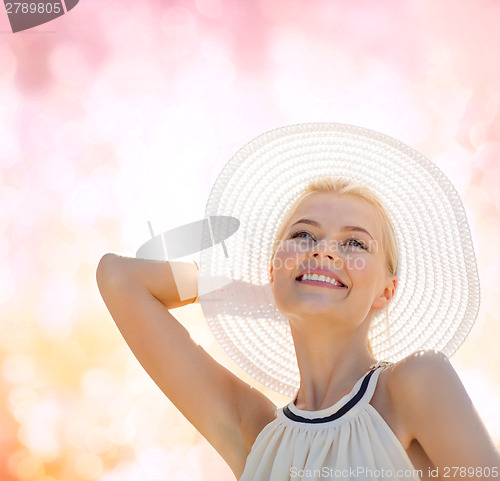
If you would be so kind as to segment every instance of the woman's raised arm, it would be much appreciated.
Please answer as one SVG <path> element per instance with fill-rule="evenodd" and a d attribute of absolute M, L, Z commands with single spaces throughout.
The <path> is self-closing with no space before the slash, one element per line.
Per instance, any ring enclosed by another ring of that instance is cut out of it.
<path fill-rule="evenodd" d="M 106 254 L 101 260 L 97 269 L 97 282 L 106 306 L 130 348 L 141 364 L 158 386 L 178 409 L 221 455 L 235 473 L 240 474 L 249 451 L 248 434 L 252 420 L 247 413 L 273 413 L 276 407 L 269 399 L 240 379 L 216 361 L 200 346 L 194 342 L 187 331 L 168 310 L 191 303 L 196 299 L 198 272 L 196 266 L 190 263 L 153 261 L 123 257 L 113 254 Z"/>

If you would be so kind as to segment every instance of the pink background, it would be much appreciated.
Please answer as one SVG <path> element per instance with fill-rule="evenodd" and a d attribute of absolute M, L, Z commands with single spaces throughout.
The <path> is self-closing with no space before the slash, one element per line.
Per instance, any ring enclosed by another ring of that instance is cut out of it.
<path fill-rule="evenodd" d="M 205 205 L 216 177 L 234 151 L 265 130 L 291 123 L 329 121 L 350 123 L 378 130 L 404 141 L 431 159 L 451 178 L 465 205 L 476 250 L 482 290 L 480 315 L 472 332 L 452 361 L 496 444 L 500 444 L 499 310 L 500 306 L 500 122 L 500 7 L 495 0 L 394 1 L 320 0 L 256 0 L 126 1 L 82 0 L 71 12 L 45 25 L 12 35 L 5 10 L 0 8 L 0 477 L 4 481 L 129 480 L 234 480 L 228 467 L 149 379 L 124 343 L 97 292 L 95 269 L 101 256 L 109 251 L 131 256 L 149 238 L 148 219 L 157 232 L 203 218 Z M 223 364 L 233 367 L 211 337 L 198 304 L 174 311 L 196 339 Z M 436 245 L 443 255 L 453 246 Z"/>

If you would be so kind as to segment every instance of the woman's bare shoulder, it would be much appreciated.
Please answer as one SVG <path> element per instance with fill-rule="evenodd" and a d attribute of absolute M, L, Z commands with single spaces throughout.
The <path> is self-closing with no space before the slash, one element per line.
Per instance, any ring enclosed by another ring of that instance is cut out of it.
<path fill-rule="evenodd" d="M 400 441 L 403 446 L 408 450 L 414 438 L 414 434 L 408 419 L 408 413 L 414 412 L 414 403 L 422 409 L 426 408 L 419 399 L 421 395 L 424 400 L 429 388 L 428 383 L 438 382 L 446 369 L 442 365 L 449 362 L 446 357 L 438 351 L 424 350 L 415 352 L 399 361 L 391 364 L 383 369 L 380 374 L 376 390 L 372 399 L 371 404 L 383 418 Z M 415 398 L 415 392 L 419 394 Z"/>
<path fill-rule="evenodd" d="M 399 390 L 403 393 L 408 393 L 408 389 L 413 392 L 422 388 L 426 389 L 430 388 L 429 383 L 439 383 L 443 378 L 456 373 L 453 367 L 446 356 L 442 352 L 434 350 L 421 350 L 413 353 L 386 368 L 385 378 L 387 388 L 395 395 Z"/>
<path fill-rule="evenodd" d="M 382 386 L 382 394 L 387 402 L 389 415 L 396 419 L 395 428 L 400 430 L 407 448 L 415 439 L 434 465 L 441 470 L 446 467 L 454 466 L 477 467 L 486 466 L 498 468 L 500 460 L 499 454 L 487 430 L 474 407 L 457 373 L 446 356 L 438 351 L 426 350 L 416 352 L 385 369 Z"/>
<path fill-rule="evenodd" d="M 406 392 L 410 386 L 419 385 L 424 379 L 427 383 L 431 378 L 439 380 L 440 376 L 446 375 L 455 372 L 448 359 L 444 354 L 439 351 L 431 350 L 421 350 L 413 353 L 404 358 L 385 367 L 380 374 L 378 384 L 380 390 L 387 391 L 387 395 L 395 397 L 399 391 Z"/>
<path fill-rule="evenodd" d="M 381 374 L 379 383 L 381 394 L 395 418 L 397 417 L 399 423 L 404 423 L 405 427 L 410 431 L 411 422 L 417 413 L 425 411 L 430 398 L 438 393 L 445 398 L 451 399 L 453 395 L 452 391 L 460 381 L 456 372 L 445 354 L 435 350 L 419 350 L 385 368 Z M 412 436 L 408 431 L 407 439 Z"/>

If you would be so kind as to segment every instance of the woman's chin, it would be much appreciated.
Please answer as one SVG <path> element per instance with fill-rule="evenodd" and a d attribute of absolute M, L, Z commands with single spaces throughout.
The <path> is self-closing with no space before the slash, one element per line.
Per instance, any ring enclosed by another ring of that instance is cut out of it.
<path fill-rule="evenodd" d="M 287 305 L 287 307 L 282 306 L 279 310 L 283 313 L 284 316 L 290 319 L 292 318 L 308 318 L 308 319 L 316 317 L 320 318 L 331 317 L 335 317 L 336 312 L 340 315 L 345 316 L 346 311 L 345 307 L 335 306 L 335 303 L 328 300 L 314 299 L 305 299 L 301 300 L 295 300 L 293 305 Z"/>

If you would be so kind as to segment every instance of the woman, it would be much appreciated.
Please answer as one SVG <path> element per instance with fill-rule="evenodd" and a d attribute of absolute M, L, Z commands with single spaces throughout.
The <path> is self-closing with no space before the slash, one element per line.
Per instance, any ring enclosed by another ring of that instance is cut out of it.
<path fill-rule="evenodd" d="M 106 305 L 136 357 L 167 396 L 228 463 L 237 478 L 245 481 L 303 479 L 433 479 L 446 478 L 499 479 L 499 454 L 447 358 L 463 342 L 477 313 L 479 292 L 473 252 L 462 206 L 444 176 L 415 152 L 395 140 L 367 130 L 336 124 L 306 124 L 279 129 L 260 136 L 235 155 L 218 178 L 207 207 L 207 218 L 232 215 L 242 221 L 239 231 L 226 241 L 224 250 L 215 247 L 202 252 L 200 278 L 194 265 L 175 262 L 155 262 L 105 255 L 98 266 L 97 280 Z M 295 399 L 279 410 L 268 398 L 224 368 L 191 340 L 188 333 L 168 311 L 197 300 L 197 285 L 205 315 L 219 341 L 236 361 L 260 382 Z M 451 244 L 444 256 L 437 241 Z M 233 282 L 215 285 L 224 276 Z M 212 238 L 225 238 L 211 230 Z"/>

